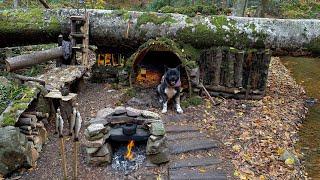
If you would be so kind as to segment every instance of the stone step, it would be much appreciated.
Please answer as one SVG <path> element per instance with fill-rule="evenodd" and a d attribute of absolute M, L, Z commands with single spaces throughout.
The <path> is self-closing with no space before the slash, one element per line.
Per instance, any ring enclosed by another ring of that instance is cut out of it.
<path fill-rule="evenodd" d="M 187 140 L 174 143 L 170 143 L 169 147 L 170 151 L 170 153 L 175 154 L 183 153 L 188 152 L 202 150 L 206 150 L 219 147 L 218 146 L 218 141 L 206 139 L 203 140 L 199 139 L 201 140 L 191 140 L 187 141 Z"/>
<path fill-rule="evenodd" d="M 213 170 L 211 170 L 207 172 L 203 172 L 203 173 L 196 169 L 197 170 L 169 170 L 169 179 L 172 180 L 226 180 L 227 178 L 226 174 L 225 173 Z"/>
<path fill-rule="evenodd" d="M 202 158 L 192 158 L 180 160 L 175 161 L 171 163 L 170 163 L 169 167 L 170 169 L 174 169 L 188 167 L 206 166 L 208 166 L 218 164 L 222 162 L 221 160 L 215 157 L 206 157 Z"/>
<path fill-rule="evenodd" d="M 206 137 L 206 135 L 197 131 L 195 132 L 189 132 L 175 133 L 167 134 L 167 140 L 171 141 L 178 140 L 188 139 L 197 138 L 202 138 Z"/>
<path fill-rule="evenodd" d="M 192 132 L 199 131 L 199 129 L 195 127 L 191 126 L 185 126 L 173 125 L 171 126 L 167 126 L 166 128 L 166 132 L 169 133 L 175 133 L 188 132 Z"/>

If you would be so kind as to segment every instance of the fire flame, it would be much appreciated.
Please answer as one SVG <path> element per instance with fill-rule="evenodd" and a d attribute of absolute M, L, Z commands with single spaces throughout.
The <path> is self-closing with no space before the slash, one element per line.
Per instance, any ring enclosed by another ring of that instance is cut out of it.
<path fill-rule="evenodd" d="M 132 160 L 133 158 L 132 148 L 133 148 L 135 144 L 134 145 L 134 140 L 130 140 L 127 146 L 127 151 L 125 157 L 125 158 L 129 160 Z"/>

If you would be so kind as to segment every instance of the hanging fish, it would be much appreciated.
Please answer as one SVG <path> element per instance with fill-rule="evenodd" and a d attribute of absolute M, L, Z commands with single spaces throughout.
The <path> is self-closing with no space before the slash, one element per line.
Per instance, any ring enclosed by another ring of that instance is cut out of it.
<path fill-rule="evenodd" d="M 82 120 L 81 116 L 79 112 L 80 111 L 76 111 L 75 125 L 74 130 L 74 139 L 75 141 L 79 141 L 79 133 L 81 128 Z"/>
<path fill-rule="evenodd" d="M 62 117 L 61 116 L 60 108 L 58 108 L 57 110 L 56 117 L 57 115 L 56 120 L 56 131 L 58 131 L 59 137 L 63 137 L 63 126 L 64 122 Z"/>
<path fill-rule="evenodd" d="M 69 134 L 71 137 L 73 133 L 74 135 L 75 124 L 77 113 L 77 111 L 75 107 L 73 107 L 73 108 L 70 120 L 70 125 Z"/>

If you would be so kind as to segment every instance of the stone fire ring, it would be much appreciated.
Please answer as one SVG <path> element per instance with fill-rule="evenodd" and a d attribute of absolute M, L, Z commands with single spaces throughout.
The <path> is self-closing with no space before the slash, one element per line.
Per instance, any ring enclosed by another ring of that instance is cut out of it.
<path fill-rule="evenodd" d="M 85 140 L 86 151 L 88 155 L 88 160 L 89 164 L 102 165 L 108 164 L 112 162 L 112 142 L 128 142 L 129 140 L 142 141 L 147 141 L 146 150 L 147 157 L 151 163 L 158 164 L 164 163 L 169 161 L 169 150 L 167 146 L 165 135 L 165 130 L 163 122 L 160 118 L 159 114 L 149 111 L 136 109 L 129 107 L 124 107 L 120 106 L 115 108 L 108 108 L 102 109 L 97 113 L 96 117 L 90 120 L 88 127 L 85 130 L 86 142 Z M 136 126 L 135 133 L 131 135 L 125 135 L 127 134 L 123 129 L 124 126 L 128 127 L 132 126 Z"/>

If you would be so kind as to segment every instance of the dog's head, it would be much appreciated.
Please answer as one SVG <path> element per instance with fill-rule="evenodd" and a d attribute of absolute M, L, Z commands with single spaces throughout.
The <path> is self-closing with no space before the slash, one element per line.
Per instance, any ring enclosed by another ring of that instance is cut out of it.
<path fill-rule="evenodd" d="M 164 76 L 165 80 L 169 86 L 180 86 L 180 66 L 179 66 L 175 68 L 170 68 L 166 67 L 165 78 Z"/>

